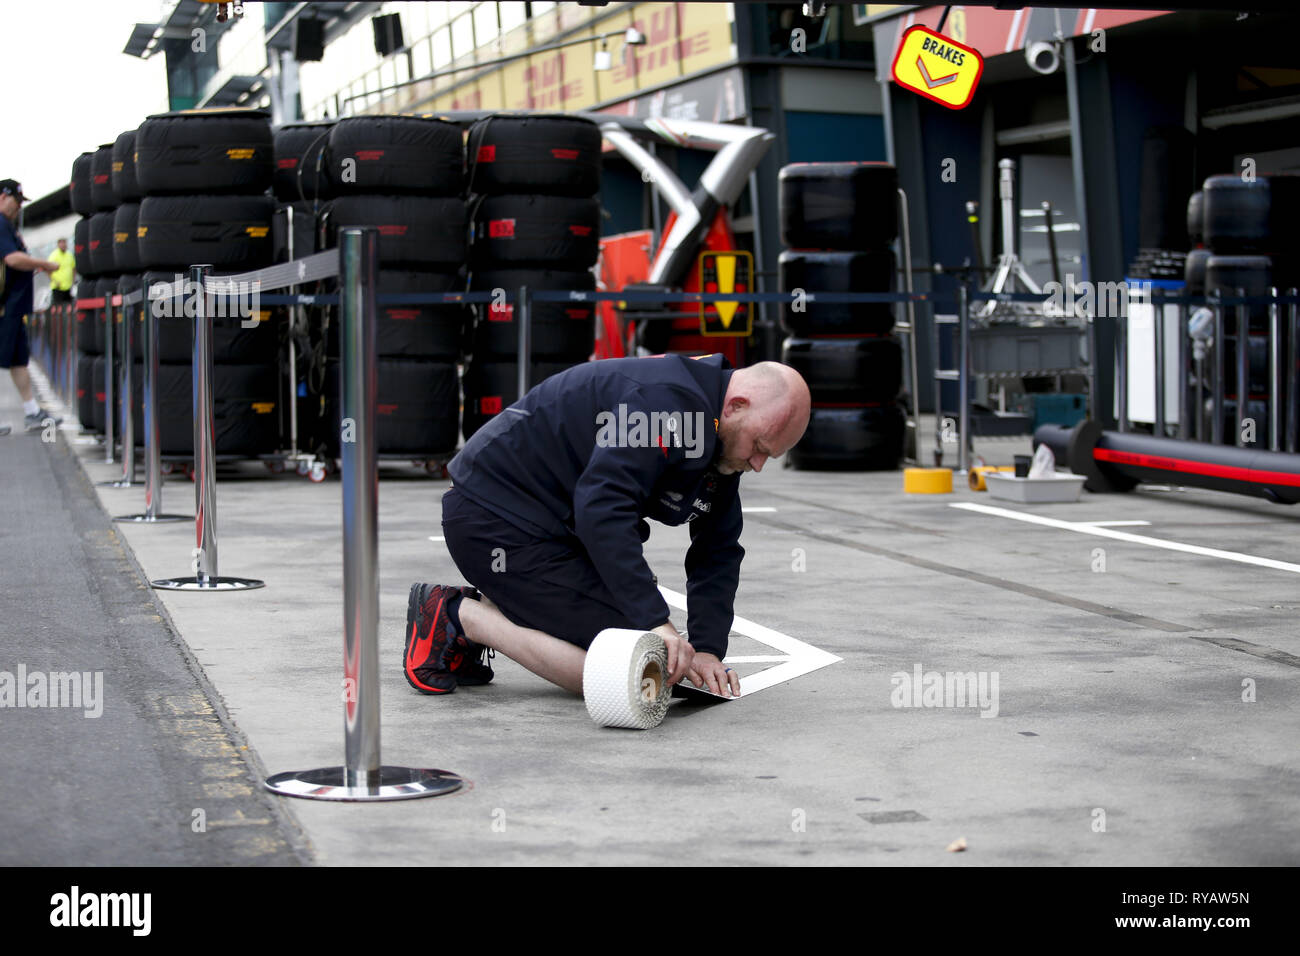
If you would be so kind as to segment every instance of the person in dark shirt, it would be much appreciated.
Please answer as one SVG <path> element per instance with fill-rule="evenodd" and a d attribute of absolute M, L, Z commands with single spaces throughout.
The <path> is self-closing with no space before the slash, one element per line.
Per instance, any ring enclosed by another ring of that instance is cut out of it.
<path fill-rule="evenodd" d="M 58 264 L 30 256 L 16 227 L 21 205 L 26 199 L 19 183 L 11 179 L 0 180 L 0 260 L 4 262 L 6 275 L 3 294 L 0 298 L 0 368 L 7 368 L 24 404 L 24 422 L 28 431 L 40 429 L 49 416 L 35 400 L 27 367 L 29 359 L 29 346 L 26 329 L 33 306 L 33 273 L 39 269 L 53 274 L 58 268 Z"/>
<path fill-rule="evenodd" d="M 487 683 L 493 675 L 484 655 L 497 650 L 559 686 L 580 694 L 586 649 L 602 629 L 616 627 L 658 632 L 666 642 L 671 685 L 685 678 L 716 693 L 739 694 L 738 676 L 723 664 L 742 557 L 739 476 L 784 453 L 802 437 L 811 412 L 808 386 L 794 369 L 770 361 L 733 371 L 721 355 L 694 358 L 671 355 L 587 362 L 545 380 L 478 430 L 448 466 L 454 485 L 443 497 L 443 534 L 451 556 L 471 587 L 413 584 L 409 597 L 403 666 L 408 683 L 424 694 L 447 694 L 462 686 Z M 670 525 L 690 524 L 691 544 L 686 555 L 688 640 L 677 631 L 641 550 L 650 533 L 646 518 Z"/>

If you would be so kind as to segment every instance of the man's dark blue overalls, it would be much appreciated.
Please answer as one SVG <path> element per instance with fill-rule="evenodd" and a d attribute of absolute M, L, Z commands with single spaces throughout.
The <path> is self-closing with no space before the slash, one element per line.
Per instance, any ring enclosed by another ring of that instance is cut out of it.
<path fill-rule="evenodd" d="M 738 474 L 720 475 L 715 461 L 721 449 L 716 432 L 732 372 L 721 355 L 692 359 L 681 356 L 617 359 L 586 363 L 547 379 L 477 432 L 448 466 L 454 485 L 442 499 L 445 544 L 461 573 L 512 621 L 587 648 L 602 628 L 617 627 L 649 630 L 669 620 L 669 612 L 642 553 L 651 518 L 670 526 L 690 522 L 691 544 L 686 555 L 688 615 L 686 636 L 694 649 L 725 657 L 743 549 L 738 543 L 742 522 Z M 661 423 L 670 415 L 676 423 L 671 430 L 635 427 L 642 422 Z"/>

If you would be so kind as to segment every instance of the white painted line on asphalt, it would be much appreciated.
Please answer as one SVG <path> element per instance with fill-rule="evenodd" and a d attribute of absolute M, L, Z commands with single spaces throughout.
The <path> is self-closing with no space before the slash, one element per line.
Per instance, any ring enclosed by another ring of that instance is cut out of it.
<path fill-rule="evenodd" d="M 773 513 L 778 510 L 774 507 L 766 507 L 762 506 L 750 507 L 742 507 L 742 513 Z"/>
<path fill-rule="evenodd" d="M 442 542 L 446 539 L 442 536 L 429 536 L 429 540 L 436 542 Z"/>
<path fill-rule="evenodd" d="M 728 655 L 725 662 L 729 664 L 746 663 L 781 662 L 792 660 L 789 655 L 762 655 L 736 656 Z"/>
<path fill-rule="evenodd" d="M 737 615 L 733 618 L 732 631 L 755 640 L 787 655 L 782 662 L 741 679 L 741 697 L 745 696 L 803 675 L 842 660 L 836 656 L 797 639 Z M 686 595 L 660 586 L 659 590 L 669 605 L 680 610 L 687 610 Z M 745 662 L 746 658 L 737 658 L 735 662 Z M 732 663 L 733 659 L 728 657 L 725 662 Z"/>
<path fill-rule="evenodd" d="M 950 507 L 1037 524 L 1050 527 L 1140 544 L 1162 549 L 1222 559 L 1245 564 L 1300 574 L 1300 565 L 1236 552 L 1205 547 L 1117 531 L 1087 523 L 1067 521 L 969 502 L 950 503 Z"/>
<path fill-rule="evenodd" d="M 1079 524 L 1095 527 L 1145 526 L 1149 526 L 1152 522 L 1145 520 L 1109 520 L 1107 521 L 1093 521 L 1079 522 Z"/>

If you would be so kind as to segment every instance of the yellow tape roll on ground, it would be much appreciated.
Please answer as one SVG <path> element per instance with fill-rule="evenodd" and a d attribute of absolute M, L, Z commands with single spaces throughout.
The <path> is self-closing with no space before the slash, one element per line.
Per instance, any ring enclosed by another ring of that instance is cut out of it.
<path fill-rule="evenodd" d="M 989 472 L 1014 472 L 1014 466 L 975 466 L 968 471 L 968 485 L 972 491 L 986 491 L 987 487 L 984 478 L 984 473 Z"/>
<path fill-rule="evenodd" d="M 944 468 L 906 468 L 904 472 L 904 493 L 923 494 L 936 494 L 951 493 L 953 489 L 952 480 L 952 470 Z"/>

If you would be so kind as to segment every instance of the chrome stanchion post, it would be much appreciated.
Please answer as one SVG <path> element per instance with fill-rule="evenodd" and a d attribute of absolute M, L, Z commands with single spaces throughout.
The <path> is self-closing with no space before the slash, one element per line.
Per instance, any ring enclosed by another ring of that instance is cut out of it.
<path fill-rule="evenodd" d="M 297 384 L 295 333 L 299 324 L 302 305 L 295 304 L 288 309 L 287 349 L 288 353 L 290 456 L 296 460 L 298 456 Z M 286 234 L 289 262 L 295 261 L 294 224 L 294 210 L 292 204 L 286 204 Z M 296 293 L 299 286 L 289 286 L 289 291 Z"/>
<path fill-rule="evenodd" d="M 216 505 L 213 466 L 215 450 L 212 386 L 212 350 L 211 297 L 206 287 L 211 267 L 191 267 L 189 278 L 198 306 L 195 311 L 193 365 L 192 369 L 193 447 L 195 479 L 196 537 L 197 557 L 196 576 L 201 586 L 218 575 L 218 553 L 216 535 Z"/>
<path fill-rule="evenodd" d="M 1268 394 L 1269 436 L 1269 450 L 1280 451 L 1282 420 L 1280 401 L 1281 343 L 1281 328 L 1277 288 L 1270 287 L 1269 294 L 1273 299 L 1269 306 L 1268 368 L 1269 388 Z"/>
<path fill-rule="evenodd" d="M 1155 371 L 1154 432 L 1157 437 L 1166 437 L 1166 420 L 1165 385 L 1166 381 L 1163 303 L 1163 296 L 1154 295 L 1152 302 Z"/>
<path fill-rule="evenodd" d="M 114 464 L 114 432 L 114 341 L 113 312 L 109 305 L 112 296 L 105 298 L 102 310 L 105 320 L 105 350 L 104 354 L 105 368 L 105 430 L 104 443 L 105 451 L 104 464 Z"/>
<path fill-rule="evenodd" d="M 162 486 L 160 426 L 157 401 L 157 384 L 159 375 L 158 330 L 160 305 L 150 299 L 148 288 L 142 285 L 142 327 L 141 331 L 142 371 L 142 408 L 145 456 L 145 512 L 114 517 L 117 521 L 141 523 L 161 523 L 193 520 L 193 516 L 161 513 L 161 492 Z"/>
<path fill-rule="evenodd" d="M 1221 290 L 1216 289 L 1214 306 L 1215 324 L 1214 354 L 1212 364 L 1211 429 L 1212 443 L 1223 444 L 1224 382 L 1224 323 L 1226 318 L 1221 297 Z"/>
<path fill-rule="evenodd" d="M 1248 417 L 1249 391 L 1249 307 L 1240 302 L 1236 308 L 1236 342 L 1237 434 L 1234 444 L 1240 447 L 1245 447 L 1244 435 L 1245 422 Z M 1235 294 L 1242 297 L 1246 294 L 1244 289 L 1239 287 Z"/>
<path fill-rule="evenodd" d="M 969 374 L 969 320 L 968 291 L 964 282 L 959 290 L 960 299 L 958 316 L 959 332 L 958 380 L 960 409 L 959 433 L 958 475 L 965 475 L 968 471 L 971 446 L 970 425 Z"/>
<path fill-rule="evenodd" d="M 1181 303 L 1176 307 L 1177 325 L 1177 335 L 1178 391 L 1179 413 L 1178 436 L 1179 440 L 1189 440 L 1191 412 L 1189 390 L 1187 341 L 1189 334 L 1189 318 L 1188 307 Z"/>
<path fill-rule="evenodd" d="M 516 400 L 520 399 L 528 392 L 530 377 L 531 353 L 531 305 L 528 298 L 528 291 L 526 287 L 520 287 L 514 309 L 514 314 L 517 326 L 518 344 L 517 373 L 517 393 Z"/>
<path fill-rule="evenodd" d="M 1118 399 L 1117 418 L 1117 432 L 1128 432 L 1128 350 L 1127 335 L 1128 329 L 1124 309 L 1115 318 L 1115 346 L 1117 354 L 1117 374 L 1116 378 Z"/>
<path fill-rule="evenodd" d="M 378 590 L 376 398 L 377 390 L 376 339 L 377 335 L 376 304 L 377 233 L 349 232 L 339 265 L 343 280 L 343 297 L 340 302 L 340 405 L 343 421 L 353 423 L 353 440 L 340 440 L 341 472 L 343 487 L 344 642 L 345 726 L 345 787 L 370 788 L 379 784 L 380 756 L 379 691 L 377 646 Z"/>
<path fill-rule="evenodd" d="M 132 331 L 133 315 L 132 310 L 124 301 L 120 307 L 121 329 L 116 334 L 121 357 L 121 370 L 117 378 L 120 396 L 119 407 L 123 470 L 118 479 L 98 483 L 104 486 L 121 488 L 130 487 L 136 484 L 135 465 L 133 409 L 133 384 L 132 377 L 133 354 Z"/>
<path fill-rule="evenodd" d="M 906 193 L 901 187 L 897 189 L 900 220 L 900 245 L 903 256 L 903 267 L 905 290 L 909 297 L 907 301 L 907 329 L 908 353 L 905 357 L 905 374 L 909 379 L 908 392 L 910 400 L 909 421 L 912 432 L 910 437 L 914 464 L 920 464 L 920 451 L 918 446 L 920 439 L 919 404 L 919 385 L 918 378 L 915 303 L 911 297 L 914 293 L 914 288 L 910 250 L 910 227 Z"/>
<path fill-rule="evenodd" d="M 196 298 L 192 376 L 193 396 L 195 489 L 196 511 L 195 518 L 196 546 L 193 552 L 195 577 L 151 581 L 154 588 L 172 590 L 227 591 L 261 588 L 265 584 L 261 580 L 219 576 L 217 547 L 212 378 L 213 372 L 212 341 L 212 294 L 207 287 L 211 265 L 190 267 L 187 294 Z"/>
<path fill-rule="evenodd" d="M 340 236 L 340 400 L 342 420 L 351 426 L 340 439 L 343 491 L 344 632 L 344 701 L 345 765 L 276 775 L 266 779 L 266 788 L 283 795 L 335 801 L 375 801 L 431 796 L 459 789 L 464 782 L 456 775 L 441 771 L 381 765 L 377 625 L 378 619 L 376 391 L 377 369 L 376 361 L 378 230 L 371 227 L 343 229 Z"/>
<path fill-rule="evenodd" d="M 1288 305 L 1289 325 L 1287 372 L 1287 394 L 1286 449 L 1287 453 L 1295 453 L 1300 439 L 1300 309 L 1294 302 Z M 1298 289 L 1291 287 L 1287 292 L 1288 297 L 1296 298 Z"/>

